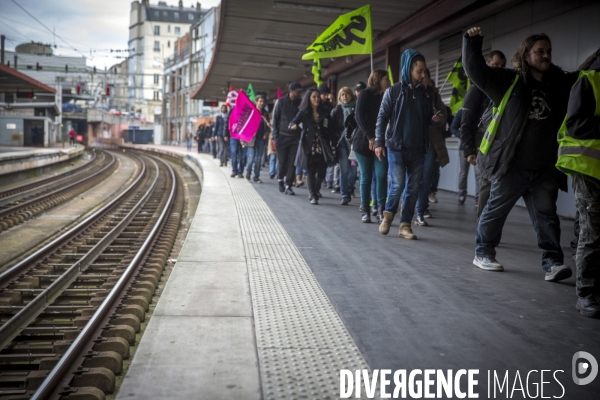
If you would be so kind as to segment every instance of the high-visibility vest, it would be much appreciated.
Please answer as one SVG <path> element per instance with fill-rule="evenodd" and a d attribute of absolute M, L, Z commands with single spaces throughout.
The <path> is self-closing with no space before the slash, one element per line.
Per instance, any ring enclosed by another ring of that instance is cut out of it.
<path fill-rule="evenodd" d="M 492 119 L 486 130 L 479 149 L 482 154 L 487 154 L 492 144 L 494 139 L 501 119 L 509 99 L 514 88 L 518 80 L 519 75 L 517 74 L 513 82 L 503 97 L 499 106 L 492 109 Z"/>
<path fill-rule="evenodd" d="M 556 167 L 568 174 L 574 172 L 584 174 L 600 180 L 600 140 L 596 139 L 586 139 L 588 140 L 577 139 L 566 135 L 567 131 L 566 122 L 569 115 L 566 115 L 558 135 L 559 149 Z M 595 118 L 600 116 L 600 72 L 593 70 L 580 72 L 578 80 L 585 76 L 589 81 L 592 87 L 596 103 L 596 107 L 594 113 Z"/>

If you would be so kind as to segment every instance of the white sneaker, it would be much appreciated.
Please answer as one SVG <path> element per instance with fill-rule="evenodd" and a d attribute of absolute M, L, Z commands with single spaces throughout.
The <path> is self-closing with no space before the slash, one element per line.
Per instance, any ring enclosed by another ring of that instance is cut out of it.
<path fill-rule="evenodd" d="M 434 193 L 430 193 L 428 197 L 429 197 L 429 202 L 433 203 L 437 203 L 438 201 L 436 197 L 436 194 Z"/>
<path fill-rule="evenodd" d="M 503 271 L 504 269 L 502 265 L 492 257 L 484 256 L 475 256 L 474 261 L 473 259 L 473 264 L 481 269 L 489 271 Z"/>

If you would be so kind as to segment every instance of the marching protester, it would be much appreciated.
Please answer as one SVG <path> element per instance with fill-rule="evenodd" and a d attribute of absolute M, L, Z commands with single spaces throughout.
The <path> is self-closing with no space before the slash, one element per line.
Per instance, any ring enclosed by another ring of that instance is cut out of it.
<path fill-rule="evenodd" d="M 391 180 L 387 195 L 383 220 L 379 227 L 379 232 L 384 235 L 388 234 L 395 215 L 398 211 L 401 195 L 403 205 L 401 212 L 400 227 L 398 236 L 407 239 L 416 239 L 416 235 L 412 232 L 411 224 L 419 193 L 419 187 L 423 173 L 425 154 L 430 151 L 429 126 L 441 127 L 443 120 L 443 110 L 436 110 L 423 84 L 426 77 L 426 64 L 424 56 L 413 49 L 406 49 L 401 56 L 401 81 L 385 91 L 377 119 L 375 143 L 375 155 L 380 160 L 387 158 Z"/>
<path fill-rule="evenodd" d="M 355 98 L 358 98 L 359 93 L 363 90 L 366 89 L 367 86 L 364 82 L 360 81 L 354 86 L 354 92 Z"/>
<path fill-rule="evenodd" d="M 503 227 L 509 213 L 519 198 L 523 197 L 538 238 L 538 246 L 542 251 L 542 267 L 545 272 L 545 280 L 553 282 L 563 280 L 573 275 L 571 268 L 564 264 L 564 256 L 560 243 L 560 224 L 556 207 L 559 187 L 566 191 L 566 177 L 555 168 L 558 146 L 555 136 L 566 113 L 569 92 L 577 77 L 577 73 L 566 73 L 552 63 L 552 50 L 550 38 L 544 34 L 533 34 L 522 42 L 512 60 L 515 70 L 490 67 L 486 63 L 482 54 L 483 33 L 479 26 L 468 30 L 463 39 L 463 58 L 465 70 L 470 79 L 492 100 L 497 109 L 482 141 L 477 159 L 483 177 L 491 182 L 490 196 L 479 220 L 476 237 L 476 253 L 473 264 L 484 270 L 503 271 L 503 266 L 495 258 Z"/>
<path fill-rule="evenodd" d="M 471 85 L 464 99 L 463 107 L 460 112 L 462 116 L 458 122 L 460 129 L 452 132 L 457 134 L 461 141 L 459 189 L 459 203 L 461 203 L 461 194 L 463 195 L 462 202 L 464 202 L 464 195 L 466 195 L 468 171 L 470 165 L 474 165 L 476 181 L 476 196 L 477 216 L 479 217 L 488 200 L 491 182 L 481 176 L 480 168 L 476 161 L 477 156 L 477 152 L 486 129 L 492 117 L 492 110 L 493 102 L 475 85 Z M 504 54 L 497 50 L 491 52 L 486 64 L 491 67 L 506 68 L 506 58 Z"/>
<path fill-rule="evenodd" d="M 261 112 L 262 118 L 257 131 L 252 140 L 252 142 L 247 144 L 246 149 L 247 164 L 246 179 L 250 180 L 253 167 L 254 169 L 254 174 L 253 181 L 256 183 L 263 183 L 260 179 L 261 157 L 269 126 L 266 118 L 268 118 L 268 113 L 265 109 L 265 98 L 262 96 L 256 96 L 255 101 L 257 109 Z"/>
<path fill-rule="evenodd" d="M 331 112 L 334 106 L 330 98 L 331 93 L 327 83 L 322 83 L 317 89 L 319 93 L 321 101 L 321 106 L 329 113 Z M 327 189 L 333 189 L 335 177 L 334 178 L 335 169 L 334 165 L 327 167 L 327 171 L 325 181 Z M 297 187 L 298 185 L 298 178 L 297 180 Z M 298 174 L 298 168 L 297 170 L 297 176 Z M 336 193 L 335 189 L 333 192 Z"/>
<path fill-rule="evenodd" d="M 228 139 L 225 135 L 225 127 L 228 121 L 227 106 L 222 104 L 220 114 L 216 116 L 215 121 L 215 130 L 217 141 L 217 156 L 220 161 L 220 166 L 227 166 L 228 154 L 228 145 L 227 141 Z"/>
<path fill-rule="evenodd" d="M 202 133 L 202 130 L 200 126 L 198 126 L 194 139 L 197 143 L 198 148 L 197 146 L 198 153 L 201 153 L 204 145 L 204 139 L 205 139 Z"/>
<path fill-rule="evenodd" d="M 371 223 L 371 185 L 374 173 L 376 177 L 376 194 L 374 198 L 378 207 L 377 221 L 381 223 L 383 208 L 385 203 L 387 188 L 388 165 L 385 155 L 375 156 L 375 130 L 377 122 L 377 118 L 384 93 L 390 86 L 388 71 L 381 69 L 376 69 L 371 72 L 368 81 L 368 87 L 361 91 L 356 102 L 355 114 L 357 126 L 352 137 L 352 146 L 359 165 L 360 173 L 360 194 L 361 198 L 362 222 Z"/>
<path fill-rule="evenodd" d="M 354 111 L 356 103 L 352 90 L 348 87 L 344 87 L 339 90 L 338 97 L 338 104 L 331 112 L 331 119 L 332 127 L 330 131 L 335 142 L 340 173 L 339 186 L 341 193 L 341 205 L 348 205 L 351 200 L 351 190 L 353 186 L 351 171 L 351 163 L 348 158 L 350 151 L 350 143 L 344 134 L 345 128 L 345 121 Z"/>
<path fill-rule="evenodd" d="M 269 175 L 270 179 L 274 179 L 277 175 L 278 167 L 278 162 L 275 145 L 272 129 L 269 134 L 268 145 L 267 153 L 269 162 Z"/>
<path fill-rule="evenodd" d="M 297 130 L 300 124 L 303 126 L 295 163 L 299 167 L 307 170 L 307 184 L 309 191 L 309 199 L 311 204 L 317 205 L 320 194 L 320 188 L 325 176 L 327 165 L 333 162 L 333 152 L 331 144 L 331 138 L 329 134 L 330 122 L 330 113 L 328 108 L 322 104 L 321 98 L 317 89 L 311 88 L 305 94 L 299 107 L 299 111 L 295 118 L 290 122 L 290 130 Z"/>
<path fill-rule="evenodd" d="M 186 134 L 186 145 L 187 151 L 190 151 L 192 147 L 192 141 L 193 137 L 191 133 L 191 132 L 188 131 Z"/>
<path fill-rule="evenodd" d="M 578 220 L 580 227 L 577 244 L 576 263 L 576 290 L 578 297 L 576 308 L 584 317 L 600 318 L 600 154 L 600 55 L 598 55 L 590 67 L 590 71 L 582 71 L 577 81 L 571 90 L 566 117 L 559 131 L 559 155 L 556 167 L 571 175 L 575 197 L 575 202 L 579 216 Z"/>
<path fill-rule="evenodd" d="M 441 166 L 442 168 L 449 163 L 449 157 L 445 142 L 444 133 L 447 118 L 446 109 L 438 90 L 431 79 L 430 73 L 429 69 L 425 69 L 425 78 L 422 83 L 425 88 L 428 95 L 435 110 L 440 110 L 441 121 L 438 127 L 429 127 L 429 132 L 428 136 L 429 144 L 429 150 L 426 154 L 416 207 L 416 215 L 415 224 L 423 226 L 429 225 L 423 217 L 427 214 L 430 219 L 432 214 L 428 211 L 429 204 L 429 197 L 434 176 Z"/>
<path fill-rule="evenodd" d="M 275 143 L 279 166 L 278 171 L 279 191 L 286 194 L 291 195 L 295 194 L 291 187 L 294 182 L 295 176 L 295 169 L 294 162 L 298 148 L 300 133 L 299 129 L 289 129 L 290 122 L 296 117 L 300 103 L 301 93 L 303 90 L 302 86 L 296 82 L 292 82 L 289 86 L 289 93 L 279 99 L 274 106 L 272 124 L 273 136 Z"/>
<path fill-rule="evenodd" d="M 239 139 L 231 137 L 228 125 L 225 124 L 226 134 L 229 138 L 230 148 L 230 154 L 232 170 L 230 177 L 236 177 L 243 178 L 245 151 Z M 227 121 L 231 115 L 233 108 L 228 113 Z"/>

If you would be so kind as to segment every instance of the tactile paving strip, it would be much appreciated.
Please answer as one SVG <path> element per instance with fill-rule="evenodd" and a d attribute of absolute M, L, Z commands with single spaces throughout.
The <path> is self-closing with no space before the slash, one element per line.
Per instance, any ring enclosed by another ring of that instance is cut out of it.
<path fill-rule="evenodd" d="M 297 399 L 338 399 L 340 387 L 340 369 L 369 369 L 365 360 L 301 254 L 277 218 L 253 187 L 246 180 L 229 179 L 238 213 L 244 245 L 251 289 L 263 395 L 264 400 Z"/>

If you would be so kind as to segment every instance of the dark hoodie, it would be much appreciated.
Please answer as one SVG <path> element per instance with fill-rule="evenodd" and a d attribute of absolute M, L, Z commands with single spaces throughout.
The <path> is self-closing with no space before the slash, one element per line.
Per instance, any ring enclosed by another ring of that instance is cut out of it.
<path fill-rule="evenodd" d="M 582 78 L 577 81 L 571 90 L 567 113 L 568 117 L 566 123 L 567 131 L 567 135 L 579 139 L 589 140 L 588 139 L 600 140 L 600 116 L 594 116 L 597 106 L 592 87 L 588 79 Z M 600 71 L 600 57 L 599 55 L 588 69 L 593 70 Z"/>
<path fill-rule="evenodd" d="M 408 49 L 403 52 L 401 59 L 401 81 L 386 90 L 379 111 L 376 128 L 376 147 L 386 147 L 393 150 L 402 150 L 403 148 L 427 150 L 429 145 L 429 138 L 428 133 L 433 110 L 431 100 L 424 87 L 420 85 L 413 88 L 410 70 L 413 59 L 420 53 L 413 49 Z"/>

